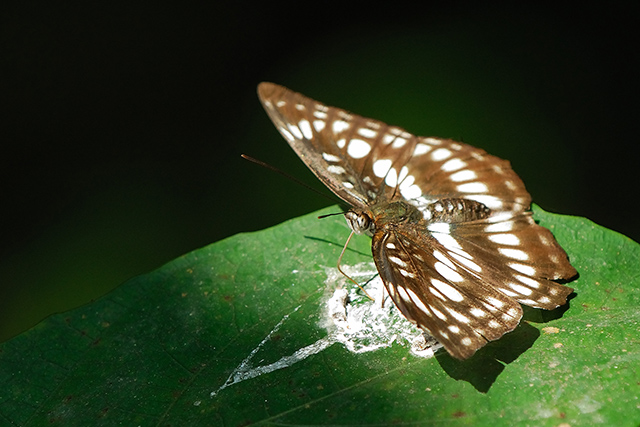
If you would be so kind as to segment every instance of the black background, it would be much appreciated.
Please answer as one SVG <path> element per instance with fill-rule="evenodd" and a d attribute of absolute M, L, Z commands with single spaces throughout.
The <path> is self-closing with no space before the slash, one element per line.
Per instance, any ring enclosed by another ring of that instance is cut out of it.
<path fill-rule="evenodd" d="M 151 270 L 184 253 L 239 232 L 258 230 L 329 204 L 307 190 L 238 158 L 242 152 L 258 157 L 320 188 L 269 122 L 255 95 L 255 86 L 262 80 L 274 81 L 330 104 L 401 126 L 414 133 L 459 139 L 510 160 L 538 204 L 547 210 L 586 217 L 638 240 L 640 233 L 637 211 L 638 127 L 637 12 L 624 4 L 565 6 L 420 2 L 420 6 L 269 2 L 228 5 L 217 2 L 160 2 L 148 3 L 16 1 L 1 5 L 0 117 L 2 224 L 0 254 L 0 341 L 29 327 L 51 312 L 65 310 L 98 297 L 130 277 Z"/>

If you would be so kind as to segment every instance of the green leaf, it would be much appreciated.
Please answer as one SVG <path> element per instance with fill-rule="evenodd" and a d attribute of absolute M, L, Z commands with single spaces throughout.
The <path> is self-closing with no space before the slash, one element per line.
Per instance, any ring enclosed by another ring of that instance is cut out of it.
<path fill-rule="evenodd" d="M 640 418 L 639 246 L 629 239 L 583 219 L 553 215 L 535 207 L 535 218 L 553 231 L 581 275 L 570 284 L 577 292 L 564 313 L 528 310 L 520 328 L 460 363 L 441 350 L 434 359 L 413 356 L 408 346 L 394 344 L 372 352 L 354 353 L 329 338 L 326 302 L 332 291 L 325 282 L 336 262 L 349 229 L 341 218 L 316 220 L 318 214 L 339 211 L 334 207 L 257 233 L 241 234 L 188 254 L 151 273 L 133 279 L 96 302 L 67 313 L 52 316 L 34 328 L 0 346 L 0 424 L 13 425 L 327 425 L 451 424 L 478 425 L 638 425 Z M 350 246 L 342 263 L 352 265 L 371 261 L 369 238 L 359 236 Z"/>

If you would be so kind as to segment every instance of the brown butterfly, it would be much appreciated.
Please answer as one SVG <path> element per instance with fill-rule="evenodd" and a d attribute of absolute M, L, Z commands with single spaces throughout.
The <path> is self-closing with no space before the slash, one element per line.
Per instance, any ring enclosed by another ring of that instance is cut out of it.
<path fill-rule="evenodd" d="M 258 88 L 260 100 L 276 127 L 303 161 L 330 190 L 352 207 L 345 216 L 353 232 L 371 234 L 373 257 L 379 273 L 394 303 L 406 318 L 436 338 L 451 355 L 459 359 L 467 359 L 488 342 L 496 340 L 517 326 L 522 316 L 521 304 L 550 310 L 564 304 L 573 289 L 554 282 L 560 279 L 568 279 L 578 274 L 550 231 L 536 224 L 529 209 L 532 199 L 508 162 L 469 145 L 446 139 L 414 136 L 403 129 L 328 106 L 273 83 L 261 83 Z"/>

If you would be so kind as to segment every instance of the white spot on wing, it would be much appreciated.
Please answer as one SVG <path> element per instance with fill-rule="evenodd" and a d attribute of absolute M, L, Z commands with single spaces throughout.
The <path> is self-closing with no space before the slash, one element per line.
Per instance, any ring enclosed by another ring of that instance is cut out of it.
<path fill-rule="evenodd" d="M 447 301 L 449 300 L 434 287 L 429 287 L 429 291 L 434 295 L 443 301 Z M 432 281 L 435 280 L 437 279 L 432 279 Z"/>
<path fill-rule="evenodd" d="M 450 179 L 455 182 L 469 181 L 477 178 L 477 173 L 476 175 L 475 171 L 469 170 L 463 170 L 450 175 Z"/>
<path fill-rule="evenodd" d="M 298 122 L 298 126 L 301 131 L 303 135 L 307 140 L 311 140 L 313 137 L 313 132 L 311 128 L 311 126 L 308 120 L 304 119 L 303 119 Z"/>
<path fill-rule="evenodd" d="M 440 262 L 436 262 L 434 266 L 437 272 L 444 278 L 453 282 L 460 282 L 463 280 L 462 276 L 444 264 Z"/>
<path fill-rule="evenodd" d="M 441 222 L 434 222 L 436 223 L 429 224 L 427 227 L 428 231 L 432 232 L 433 233 L 437 233 L 450 234 L 450 224 Z"/>
<path fill-rule="evenodd" d="M 403 269 L 398 270 L 400 271 L 400 272 L 403 276 L 411 278 L 415 278 L 415 274 Z"/>
<path fill-rule="evenodd" d="M 295 140 L 295 139 L 289 130 L 283 127 L 279 128 L 280 131 L 283 135 L 288 141 L 292 141 Z"/>
<path fill-rule="evenodd" d="M 399 182 L 403 182 L 405 178 L 406 178 L 408 174 L 408 170 L 407 166 L 403 166 L 400 171 L 397 181 Z"/>
<path fill-rule="evenodd" d="M 475 307 L 471 309 L 470 310 L 469 312 L 475 317 L 480 318 L 485 317 L 487 313 L 481 309 Z"/>
<path fill-rule="evenodd" d="M 503 202 L 498 198 L 494 196 L 484 195 L 471 195 L 466 197 L 467 198 L 478 202 L 483 204 L 491 209 L 499 209 L 503 207 Z"/>
<path fill-rule="evenodd" d="M 498 222 L 490 225 L 485 228 L 486 233 L 503 232 L 508 232 L 512 231 L 514 225 L 514 221 L 504 221 L 502 222 Z"/>
<path fill-rule="evenodd" d="M 406 144 L 407 140 L 403 138 L 398 137 L 393 141 L 392 146 L 394 148 L 400 148 L 404 146 Z"/>
<path fill-rule="evenodd" d="M 375 175 L 380 178 L 385 177 L 390 168 L 391 168 L 392 162 L 390 159 L 381 159 L 375 161 L 372 168 Z"/>
<path fill-rule="evenodd" d="M 453 270 L 456 270 L 456 266 L 441 252 L 437 250 L 436 249 L 433 253 L 434 257 L 444 264 L 446 265 Z"/>
<path fill-rule="evenodd" d="M 372 139 L 376 137 L 378 133 L 377 131 L 367 128 L 361 127 L 357 129 L 357 133 L 366 138 Z"/>
<path fill-rule="evenodd" d="M 451 156 L 451 151 L 447 149 L 443 148 L 439 148 L 434 151 L 431 155 L 434 161 L 441 161 Z"/>
<path fill-rule="evenodd" d="M 389 134 L 385 134 L 382 139 L 382 141 L 383 145 L 387 145 L 391 143 L 391 142 L 395 140 L 396 136 L 394 135 Z"/>
<path fill-rule="evenodd" d="M 438 318 L 446 322 L 447 318 L 443 313 L 436 309 L 432 307 L 431 310 Z"/>
<path fill-rule="evenodd" d="M 525 261 L 529 259 L 529 257 L 527 253 L 521 250 L 508 248 L 499 248 L 498 251 L 503 255 L 510 258 L 516 259 L 521 261 Z"/>
<path fill-rule="evenodd" d="M 314 120 L 313 122 L 314 128 L 315 128 L 317 132 L 321 132 L 325 127 L 326 126 L 326 122 L 322 120 Z"/>
<path fill-rule="evenodd" d="M 442 165 L 441 169 L 446 172 L 450 172 L 458 170 L 463 168 L 467 166 L 467 163 L 459 159 L 455 158 L 450 160 L 449 160 Z"/>
<path fill-rule="evenodd" d="M 497 234 L 489 236 L 489 240 L 499 244 L 515 246 L 520 244 L 520 240 L 516 235 L 512 234 L 504 233 L 506 234 Z"/>
<path fill-rule="evenodd" d="M 482 271 L 481 267 L 477 264 L 469 259 L 462 256 L 454 252 L 450 252 L 450 255 L 457 260 L 457 261 L 471 270 L 478 272 Z"/>
<path fill-rule="evenodd" d="M 293 125 L 289 125 L 288 127 L 290 132 L 298 139 L 303 139 L 303 135 L 300 129 L 297 127 Z"/>
<path fill-rule="evenodd" d="M 401 193 L 405 199 L 409 200 L 417 198 L 421 196 L 422 195 L 422 191 L 419 186 L 414 184 L 408 187 L 402 188 L 400 189 Z"/>
<path fill-rule="evenodd" d="M 486 301 L 494 307 L 499 308 L 501 308 L 504 304 L 503 302 L 495 298 L 491 297 L 486 297 Z"/>
<path fill-rule="evenodd" d="M 323 153 L 322 156 L 326 161 L 331 162 L 337 162 L 341 161 L 341 158 L 338 156 L 328 153 Z"/>
<path fill-rule="evenodd" d="M 348 154 L 355 159 L 359 159 L 365 157 L 371 150 L 371 145 L 367 142 L 363 140 L 354 138 L 350 140 L 347 150 Z"/>
<path fill-rule="evenodd" d="M 431 284 L 443 294 L 448 298 L 453 301 L 459 302 L 464 299 L 461 293 L 454 288 L 448 284 L 442 281 L 435 279 L 431 279 Z"/>
<path fill-rule="evenodd" d="M 391 187 L 395 187 L 398 184 L 397 173 L 395 168 L 390 168 L 386 176 L 385 181 L 386 184 Z"/>
<path fill-rule="evenodd" d="M 343 174 L 347 171 L 341 166 L 335 165 L 330 165 L 327 167 L 327 171 L 331 173 L 341 175 L 339 174 Z"/>
<path fill-rule="evenodd" d="M 508 289 L 502 288 L 500 288 L 500 291 L 506 295 L 510 297 L 517 297 L 518 295 L 517 293 L 512 291 Z"/>
<path fill-rule="evenodd" d="M 513 269 L 521 273 L 525 274 L 529 276 L 533 276 L 534 275 L 536 271 L 533 267 L 526 265 L 515 263 L 509 263 L 508 265 Z"/>
<path fill-rule="evenodd" d="M 406 267 L 406 263 L 404 261 L 397 257 L 392 256 L 388 258 L 390 261 L 400 266 L 401 267 Z"/>
<path fill-rule="evenodd" d="M 539 288 L 540 286 L 539 282 L 531 278 L 524 276 L 517 275 L 516 278 L 517 279 L 526 285 L 533 288 Z"/>
<path fill-rule="evenodd" d="M 415 147 L 414 149 L 413 156 L 417 156 L 425 154 L 432 150 L 432 149 L 433 148 L 426 144 L 422 143 L 418 143 Z"/>
<path fill-rule="evenodd" d="M 448 307 L 446 307 L 449 312 L 454 318 L 460 322 L 467 324 L 471 321 L 470 320 L 469 318 L 454 310 Z"/>
<path fill-rule="evenodd" d="M 401 176 L 399 188 L 401 190 L 405 189 L 409 187 L 414 183 L 415 179 L 416 178 L 412 175 L 408 175 L 404 172 L 406 172 L 409 170 L 404 166 L 401 171 Z M 402 177 L 403 173 L 406 176 Z"/>
<path fill-rule="evenodd" d="M 475 182 L 471 183 L 461 184 L 456 187 L 458 191 L 468 193 L 484 193 L 488 191 L 488 188 L 486 184 L 479 182 Z"/>
<path fill-rule="evenodd" d="M 398 286 L 397 289 L 399 295 L 406 303 L 411 304 L 412 304 L 412 301 L 409 295 L 405 289 L 404 287 Z"/>
<path fill-rule="evenodd" d="M 527 296 L 532 294 L 532 290 L 524 286 L 514 283 L 509 283 L 509 286 L 514 290 L 519 293 L 523 295 L 527 295 Z"/>
<path fill-rule="evenodd" d="M 430 315 L 430 311 L 427 307 L 418 296 L 417 294 L 410 289 L 406 289 L 407 292 L 411 298 L 413 302 L 421 311 Z"/>
<path fill-rule="evenodd" d="M 339 133 L 349 128 L 350 124 L 348 122 L 341 120 L 337 120 L 332 123 L 332 129 L 334 133 Z"/>

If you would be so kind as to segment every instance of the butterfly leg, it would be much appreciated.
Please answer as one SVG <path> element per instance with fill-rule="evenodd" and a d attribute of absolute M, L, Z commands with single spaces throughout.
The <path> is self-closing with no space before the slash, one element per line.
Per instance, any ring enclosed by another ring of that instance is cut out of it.
<path fill-rule="evenodd" d="M 360 288 L 362 291 L 370 300 L 375 301 L 375 299 L 370 296 L 358 283 L 342 270 L 341 266 L 341 262 L 344 254 L 352 237 L 355 233 L 356 232 L 352 231 L 346 241 L 344 246 L 338 259 L 337 266 L 339 272 L 349 280 Z"/>

